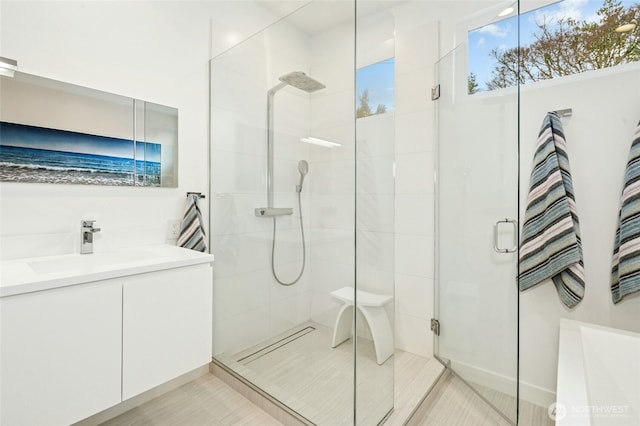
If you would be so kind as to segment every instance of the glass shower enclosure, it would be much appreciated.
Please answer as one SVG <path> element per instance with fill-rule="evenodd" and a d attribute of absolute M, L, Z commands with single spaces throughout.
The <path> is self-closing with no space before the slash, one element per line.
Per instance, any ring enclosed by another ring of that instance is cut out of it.
<path fill-rule="evenodd" d="M 356 121 L 355 69 L 358 64 L 356 22 L 366 27 L 367 23 L 356 16 L 355 2 L 312 2 L 211 60 L 211 242 L 217 260 L 214 272 L 213 338 L 214 362 L 287 407 L 304 422 L 326 425 L 353 424 L 376 425 L 393 410 L 393 256 L 393 187 L 393 117 Z M 374 344 L 371 329 L 374 320 L 386 327 L 386 341 Z M 333 16 L 333 25 L 322 28 L 309 25 L 319 13 Z M 371 305 L 370 295 L 378 297 Z"/>
<path fill-rule="evenodd" d="M 436 170 L 437 174 L 436 197 L 436 297 L 435 316 L 437 320 L 434 350 L 436 357 L 512 423 L 517 424 L 518 400 L 518 228 L 519 142 L 518 135 L 519 87 L 503 89 L 498 93 L 471 93 L 467 72 L 468 44 L 463 42 L 436 63 L 437 141 Z"/>

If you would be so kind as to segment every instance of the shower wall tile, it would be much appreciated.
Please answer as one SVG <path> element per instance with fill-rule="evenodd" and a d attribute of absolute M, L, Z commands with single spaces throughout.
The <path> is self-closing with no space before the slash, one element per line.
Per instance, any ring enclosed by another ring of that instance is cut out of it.
<path fill-rule="evenodd" d="M 433 279 L 422 277 L 397 273 L 395 277 L 395 298 L 396 296 L 395 311 L 398 313 L 411 316 L 425 320 L 430 320 L 429 310 L 433 305 L 433 292 L 434 288 Z"/>
<path fill-rule="evenodd" d="M 307 265 L 304 273 L 298 282 L 290 286 L 286 286 L 280 285 L 272 276 L 262 280 L 268 283 L 268 300 L 270 305 L 289 299 L 294 296 L 308 293 L 313 290 L 312 283 L 312 278 L 308 272 L 309 265 Z M 291 282 L 298 276 L 302 262 L 302 258 L 293 261 L 277 265 L 276 270 L 279 278 L 286 283 Z M 307 306 L 307 316 L 309 313 Z"/>
<path fill-rule="evenodd" d="M 395 346 L 405 351 L 420 355 L 427 357 L 431 357 L 433 353 L 433 335 L 430 330 L 430 321 L 406 315 L 396 312 L 395 315 Z"/>
<path fill-rule="evenodd" d="M 212 225 L 211 234 L 217 236 L 234 234 L 257 233 L 265 233 L 269 231 L 271 227 L 271 220 L 255 217 L 254 213 L 254 209 L 265 204 L 265 198 L 264 194 L 215 193 L 211 196 L 215 198 L 212 203 Z"/>
<path fill-rule="evenodd" d="M 396 273 L 432 278 L 434 277 L 434 241 L 433 237 L 401 234 L 396 234 L 395 267 Z"/>
<path fill-rule="evenodd" d="M 277 134 L 294 135 L 298 137 L 304 136 L 309 132 L 310 108 L 310 94 L 293 87 L 287 86 L 278 91 L 274 96 L 273 112 L 274 126 L 274 132 Z M 261 94 L 262 106 L 265 109 L 267 97 L 265 93 Z M 273 84 L 281 83 L 277 77 Z M 278 142 L 280 138 L 276 137 L 273 141 Z"/>
<path fill-rule="evenodd" d="M 260 192 L 264 193 L 266 186 L 266 159 L 260 156 L 247 154 L 241 154 L 225 151 L 221 151 L 214 149 L 212 153 L 212 189 L 214 192 L 229 193 L 256 193 Z"/>
<path fill-rule="evenodd" d="M 222 353 L 231 354 L 236 353 L 270 337 L 268 320 L 270 312 L 268 308 L 264 307 L 251 311 L 220 321 L 214 321 L 213 326 L 213 352 L 214 356 Z"/>
<path fill-rule="evenodd" d="M 356 168 L 357 192 L 371 194 L 394 194 L 394 157 L 390 155 L 386 156 L 367 157 L 361 156 L 356 160 Z"/>
<path fill-rule="evenodd" d="M 355 158 L 354 139 L 355 129 L 354 122 L 347 124 L 333 126 L 315 127 L 311 129 L 311 135 L 318 138 L 341 144 L 340 147 L 329 148 L 314 145 L 310 145 L 310 158 L 315 162 L 350 160 L 352 166 Z"/>
<path fill-rule="evenodd" d="M 354 194 L 354 169 L 353 160 L 335 160 L 333 161 L 314 161 L 311 166 L 308 178 L 310 192 L 314 194 Z"/>
<path fill-rule="evenodd" d="M 237 113 L 238 117 L 242 117 L 246 119 L 250 122 L 255 119 L 264 115 L 266 118 L 266 112 L 264 107 L 266 95 L 265 84 L 256 78 L 242 73 L 228 67 L 224 64 L 216 64 L 212 71 L 211 95 L 214 104 L 218 108 L 223 108 Z"/>
<path fill-rule="evenodd" d="M 261 84 L 266 84 L 267 68 L 269 66 L 268 53 L 265 47 L 265 37 L 263 33 L 254 37 L 248 38 L 238 48 L 229 50 L 223 55 L 216 58 L 216 67 L 222 65 L 226 68 L 241 74 Z M 226 80 L 220 80 L 221 83 Z"/>
<path fill-rule="evenodd" d="M 344 25 L 322 33 L 311 38 L 311 46 L 313 53 L 311 60 L 311 69 L 318 80 L 324 82 L 327 86 L 326 92 L 337 92 L 347 90 L 352 91 L 353 86 L 354 66 L 354 39 L 353 28 L 349 25 Z"/>
<path fill-rule="evenodd" d="M 296 294 L 287 298 L 270 303 L 270 325 L 269 323 L 270 336 L 275 336 L 301 324 L 309 320 L 309 312 L 311 308 L 313 292 L 307 291 L 305 292 Z"/>
<path fill-rule="evenodd" d="M 358 268 L 363 270 L 371 268 L 375 268 L 385 271 L 394 271 L 394 258 L 393 254 L 394 238 L 393 233 L 367 231 L 358 229 L 356 233 L 356 258 Z M 388 288 L 392 288 L 391 282 Z"/>
<path fill-rule="evenodd" d="M 412 72 L 418 69 L 426 70 L 431 69 L 430 75 L 424 74 L 428 84 L 434 81 L 429 79 L 435 68 L 433 58 L 437 57 L 438 41 L 438 29 L 437 25 L 424 26 L 424 23 L 422 27 L 411 29 L 405 29 L 401 26 L 397 28 L 395 42 L 395 49 L 396 57 L 403 60 L 396 62 L 396 74 L 401 75 Z M 415 53 L 420 48 L 420 54 Z"/>
<path fill-rule="evenodd" d="M 211 120 L 211 141 L 216 151 L 225 151 L 266 157 L 267 153 L 267 148 L 266 111 L 262 113 L 257 113 L 255 118 L 251 119 L 247 117 L 238 117 L 238 112 L 225 108 L 212 107 Z"/>
<path fill-rule="evenodd" d="M 309 157 L 310 145 L 303 142 L 299 139 L 309 134 L 308 128 L 301 127 L 293 133 L 285 133 L 281 131 L 275 132 L 274 137 L 274 157 L 275 161 L 282 159 L 296 161 L 292 170 L 286 166 L 285 170 L 298 174 L 298 169 L 297 164 L 299 160 L 305 160 L 309 161 Z M 265 138 L 264 146 L 265 152 L 265 163 L 266 161 L 266 136 Z"/>
<path fill-rule="evenodd" d="M 401 114 L 396 114 L 396 133 L 395 154 L 401 154 L 418 153 L 433 150 L 433 141 L 435 133 L 434 124 L 435 110 L 433 105 L 417 111 L 409 112 Z"/>
<path fill-rule="evenodd" d="M 395 197 L 395 232 L 401 234 L 427 236 L 433 236 L 435 224 L 434 211 L 434 195 L 430 194 L 397 194 Z"/>
<path fill-rule="evenodd" d="M 352 266 L 355 252 L 354 249 L 353 230 L 324 229 L 320 228 L 312 228 L 308 234 L 308 239 L 310 250 L 310 257 L 314 260 L 328 264 Z"/>
<path fill-rule="evenodd" d="M 392 111 L 388 113 L 370 116 L 358 119 L 356 125 L 357 155 L 361 157 L 390 156 L 394 156 L 395 124 L 395 115 Z"/>
<path fill-rule="evenodd" d="M 214 279 L 232 277 L 250 271 L 270 271 L 270 260 L 268 256 L 270 248 L 270 233 L 248 233 L 246 234 L 214 236 L 212 250 L 215 254 L 216 258 L 216 266 L 213 271 Z"/>
<path fill-rule="evenodd" d="M 345 126 L 353 123 L 354 111 L 354 95 L 352 89 L 329 93 L 318 92 L 313 98 L 313 102 L 311 108 L 311 128 L 316 129 L 328 127 Z"/>
<path fill-rule="evenodd" d="M 268 282 L 264 279 L 262 270 L 244 274 L 240 274 L 227 278 L 216 279 L 214 282 L 214 292 L 216 296 L 213 299 L 213 321 L 215 322 L 229 319 L 235 316 L 258 309 L 264 306 L 269 297 L 269 291 Z M 236 303 L 228 303 L 233 300 Z"/>
<path fill-rule="evenodd" d="M 402 154 L 396 155 L 396 194 L 434 194 L 434 158 L 433 153 L 429 151 L 410 154 Z"/>
<path fill-rule="evenodd" d="M 375 232 L 392 234 L 394 231 L 394 225 L 395 221 L 394 214 L 394 200 L 395 198 L 393 194 L 382 194 L 360 193 L 357 194 L 356 211 L 356 227 L 358 230 Z M 394 244 L 391 241 L 391 246 Z"/>
<path fill-rule="evenodd" d="M 353 194 L 313 194 L 310 203 L 311 217 L 311 226 L 315 228 L 324 228 L 349 230 L 353 231 L 354 227 L 355 211 L 354 200 Z"/>
<path fill-rule="evenodd" d="M 396 112 L 399 114 L 422 110 L 432 106 L 431 93 L 431 89 L 434 84 L 434 75 L 433 66 L 430 66 L 416 69 L 397 75 L 396 80 Z"/>
<path fill-rule="evenodd" d="M 390 262 L 379 267 L 368 262 L 361 262 L 359 265 L 360 268 L 357 273 L 358 283 L 358 289 L 374 293 L 394 296 L 394 271 L 390 267 Z M 393 318 L 393 314 L 389 317 Z M 391 313 L 394 310 L 390 309 Z M 388 307 L 392 306 L 391 303 Z"/>

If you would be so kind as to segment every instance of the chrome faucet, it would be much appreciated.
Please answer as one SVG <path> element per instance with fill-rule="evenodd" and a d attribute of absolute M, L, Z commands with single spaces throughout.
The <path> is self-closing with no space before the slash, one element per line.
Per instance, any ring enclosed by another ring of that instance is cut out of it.
<path fill-rule="evenodd" d="M 80 254 L 89 254 L 93 253 L 93 234 L 100 231 L 100 228 L 94 228 L 95 220 L 81 220 L 81 237 Z"/>

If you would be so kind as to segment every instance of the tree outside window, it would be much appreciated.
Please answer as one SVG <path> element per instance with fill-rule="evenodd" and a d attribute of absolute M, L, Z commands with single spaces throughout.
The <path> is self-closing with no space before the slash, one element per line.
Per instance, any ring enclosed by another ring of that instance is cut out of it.
<path fill-rule="evenodd" d="M 513 36 L 517 27 L 516 16 L 469 32 L 469 59 L 468 94 L 499 89 L 599 69 L 640 61 L 640 4 L 625 0 L 604 0 L 594 11 L 594 3 L 583 0 L 564 1 L 520 15 L 521 41 L 520 49 Z M 488 40 L 493 40 L 494 46 L 487 46 Z M 482 49 L 485 53 L 484 59 L 479 53 Z"/>

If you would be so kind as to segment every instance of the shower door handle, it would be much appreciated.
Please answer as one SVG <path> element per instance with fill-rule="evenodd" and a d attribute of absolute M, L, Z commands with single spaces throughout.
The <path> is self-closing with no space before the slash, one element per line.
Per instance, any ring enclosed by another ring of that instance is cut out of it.
<path fill-rule="evenodd" d="M 513 253 L 517 251 L 517 240 L 518 224 L 515 219 L 504 218 L 506 219 L 501 219 L 495 222 L 494 226 L 493 239 L 493 247 L 495 252 L 500 253 Z M 502 224 L 511 224 L 513 229 L 514 234 L 514 246 L 511 248 L 503 248 L 499 247 L 498 237 L 499 235 L 499 229 Z"/>

